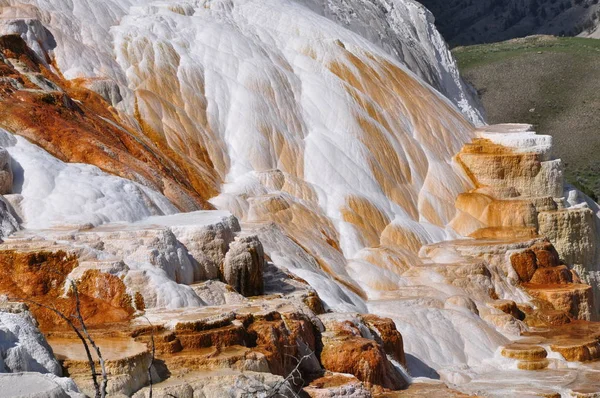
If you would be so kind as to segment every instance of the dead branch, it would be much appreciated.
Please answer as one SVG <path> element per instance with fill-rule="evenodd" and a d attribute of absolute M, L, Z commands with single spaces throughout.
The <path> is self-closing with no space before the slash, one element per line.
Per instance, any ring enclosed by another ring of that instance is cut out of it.
<path fill-rule="evenodd" d="M 95 362 L 91 354 L 91 352 L 85 338 L 84 337 L 74 323 L 65 315 L 60 311 L 54 307 L 49 306 L 30 299 L 25 298 L 13 297 L 8 297 L 9 300 L 14 301 L 26 302 L 51 311 L 53 312 L 67 323 L 76 334 L 82 343 L 84 347 L 88 361 L 88 363 L 91 369 L 92 378 L 94 386 L 96 393 L 96 398 L 99 398 L 101 395 L 101 389 L 97 379 L 97 375 L 95 366 Z"/>
<path fill-rule="evenodd" d="M 273 387 L 269 388 L 256 389 L 249 393 L 253 396 L 260 392 L 265 394 L 264 397 L 267 398 L 273 398 L 282 393 L 282 390 L 286 390 L 290 395 L 295 398 L 299 398 L 301 396 L 293 390 L 288 382 L 292 381 L 293 384 L 296 385 L 296 380 L 299 379 L 303 381 L 301 372 L 300 371 L 300 367 L 303 362 L 313 356 L 315 352 L 310 352 L 299 359 L 291 355 L 287 355 L 297 360 L 297 364 L 289 373 L 286 377 L 276 383 Z"/>
<path fill-rule="evenodd" d="M 107 386 L 108 378 L 106 370 L 105 363 L 100 350 L 91 336 L 88 332 L 80 310 L 80 302 L 79 295 L 76 283 L 72 279 L 68 279 L 73 290 L 76 301 L 76 311 L 75 315 L 85 336 L 90 344 L 94 349 L 99 359 L 102 375 L 102 384 L 100 390 L 100 398 L 105 398 Z"/>
<path fill-rule="evenodd" d="M 311 350 L 311 352 L 303 356 L 299 359 L 294 356 L 286 354 L 284 354 L 297 360 L 297 364 L 289 373 L 284 379 L 277 383 L 274 387 L 273 385 L 272 392 L 266 397 L 269 398 L 275 397 L 278 393 L 279 394 L 281 389 L 285 388 L 295 397 L 299 397 L 299 395 L 291 389 L 288 383 L 290 380 L 296 386 L 296 378 L 302 380 L 302 375 L 299 369 L 303 361 L 307 360 L 315 354 Z"/>
<path fill-rule="evenodd" d="M 145 316 L 144 317 L 151 327 L 151 361 L 147 369 L 148 374 L 149 386 L 149 398 L 152 398 L 153 394 L 153 385 L 152 374 L 151 370 L 155 360 L 155 345 L 154 332 L 154 328 L 152 324 L 149 319 Z"/>

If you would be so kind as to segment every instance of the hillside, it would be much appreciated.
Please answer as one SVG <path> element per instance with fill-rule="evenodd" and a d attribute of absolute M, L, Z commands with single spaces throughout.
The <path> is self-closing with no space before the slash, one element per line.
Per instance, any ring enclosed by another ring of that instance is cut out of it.
<path fill-rule="evenodd" d="M 545 34 L 559 36 L 571 36 L 591 34 L 592 30 L 598 25 L 598 14 L 600 7 L 597 0 L 443 0 L 421 0 L 421 3 L 431 10 L 436 19 L 436 25 L 451 46 L 476 44 L 496 42 L 537 34 Z"/>
<path fill-rule="evenodd" d="M 518 120 L 533 124 L 541 131 L 554 137 L 557 156 L 565 161 L 567 181 L 596 196 L 600 196 L 600 136 L 597 129 L 600 124 L 600 71 L 597 66 L 600 62 L 600 43 L 594 39 L 574 38 L 557 38 L 544 36 L 516 39 L 501 43 L 457 48 L 453 51 L 463 75 L 477 88 L 483 100 L 489 122 L 493 123 L 508 120 Z"/>

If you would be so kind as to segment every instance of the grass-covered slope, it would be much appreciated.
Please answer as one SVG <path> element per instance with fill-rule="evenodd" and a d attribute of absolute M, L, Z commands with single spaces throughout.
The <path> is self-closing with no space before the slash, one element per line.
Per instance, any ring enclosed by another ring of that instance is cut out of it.
<path fill-rule="evenodd" d="M 492 44 L 456 48 L 453 52 L 459 63 L 462 75 L 475 86 L 481 95 L 487 114 L 489 123 L 512 122 L 527 122 L 535 125 L 538 132 L 553 135 L 555 142 L 555 156 L 562 158 L 565 163 L 567 180 L 589 194 L 593 192 L 596 197 L 600 196 L 600 40 L 577 38 L 557 38 L 549 36 L 538 36 Z"/>

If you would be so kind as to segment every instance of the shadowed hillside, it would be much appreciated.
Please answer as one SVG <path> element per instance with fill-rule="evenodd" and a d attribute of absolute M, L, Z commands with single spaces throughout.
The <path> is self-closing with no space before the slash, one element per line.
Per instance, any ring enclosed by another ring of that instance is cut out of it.
<path fill-rule="evenodd" d="M 548 34 L 558 36 L 573 36 L 591 33 L 594 27 L 598 25 L 598 14 L 600 7 L 597 0 L 421 0 L 421 3 L 431 10 L 436 19 L 436 25 L 451 46 L 497 42 L 537 34 Z"/>

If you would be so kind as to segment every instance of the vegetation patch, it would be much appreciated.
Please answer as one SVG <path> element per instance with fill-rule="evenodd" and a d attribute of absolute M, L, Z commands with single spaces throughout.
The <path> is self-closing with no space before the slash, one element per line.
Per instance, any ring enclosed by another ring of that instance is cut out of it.
<path fill-rule="evenodd" d="M 489 123 L 519 122 L 533 124 L 538 133 L 551 135 L 554 140 L 554 156 L 563 160 L 565 167 L 565 180 L 594 198 L 600 197 L 600 87 L 600 40 L 581 38 L 560 38 L 549 36 L 533 36 L 493 44 L 458 47 L 453 50 L 463 77 L 477 89 L 483 101 Z"/>

